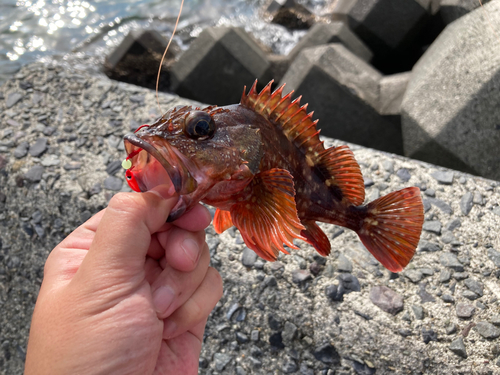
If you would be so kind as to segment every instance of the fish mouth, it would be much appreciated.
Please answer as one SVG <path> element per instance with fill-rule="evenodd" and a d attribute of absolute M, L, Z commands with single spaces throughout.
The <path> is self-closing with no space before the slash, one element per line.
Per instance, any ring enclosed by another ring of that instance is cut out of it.
<path fill-rule="evenodd" d="M 151 143 L 145 140 L 132 133 L 124 136 L 125 147 L 128 155 L 130 155 L 137 150 L 142 149 L 157 160 L 166 171 L 177 194 L 182 195 L 189 194 L 196 190 L 198 184 L 196 180 L 192 175 L 186 165 L 187 159 L 174 147 L 169 145 L 167 142 L 159 140 L 157 142 L 152 136 Z M 152 185 L 147 188 L 152 188 Z"/>

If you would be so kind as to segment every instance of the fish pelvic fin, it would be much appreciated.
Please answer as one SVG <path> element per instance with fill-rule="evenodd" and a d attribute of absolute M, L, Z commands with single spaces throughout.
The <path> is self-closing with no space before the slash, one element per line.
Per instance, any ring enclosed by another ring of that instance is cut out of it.
<path fill-rule="evenodd" d="M 305 220 L 301 222 L 305 226 L 305 230 L 301 230 L 301 235 L 306 238 L 306 242 L 312 245 L 317 251 L 320 255 L 325 256 L 329 256 L 331 249 L 331 245 L 329 240 L 325 233 L 321 229 L 314 221 L 305 221 Z"/>
<path fill-rule="evenodd" d="M 419 188 L 411 187 L 394 192 L 370 202 L 366 207 L 367 211 L 361 228 L 357 232 L 363 244 L 382 265 L 392 272 L 400 272 L 409 262 L 413 256 L 419 241 L 424 220 L 424 210 Z"/>
<path fill-rule="evenodd" d="M 282 244 L 294 249 L 298 249 L 293 243 L 294 238 L 305 240 L 300 231 L 305 229 L 298 218 L 294 196 L 295 192 L 292 175 L 288 171 L 281 169 L 272 169 L 257 174 L 249 185 L 245 189 L 247 194 L 246 199 L 233 205 L 230 210 L 232 222 L 239 230 L 246 245 L 264 259 L 270 261 L 276 260 L 280 251 L 288 254 Z"/>
<path fill-rule="evenodd" d="M 216 232 L 216 233 L 220 234 L 222 233 L 233 226 L 233 223 L 231 219 L 231 215 L 229 211 L 225 211 L 218 208 L 217 208 L 214 216 L 213 223 L 214 228 Z"/>

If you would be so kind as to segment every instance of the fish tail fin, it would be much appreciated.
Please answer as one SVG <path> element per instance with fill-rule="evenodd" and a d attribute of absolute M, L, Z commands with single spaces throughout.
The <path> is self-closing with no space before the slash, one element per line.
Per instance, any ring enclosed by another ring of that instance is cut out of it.
<path fill-rule="evenodd" d="M 356 232 L 364 245 L 381 264 L 392 272 L 399 272 L 407 265 L 413 256 L 419 241 L 424 219 L 424 210 L 419 188 L 411 187 L 394 192 L 370 202 L 366 207 L 366 214 L 361 229 Z"/>

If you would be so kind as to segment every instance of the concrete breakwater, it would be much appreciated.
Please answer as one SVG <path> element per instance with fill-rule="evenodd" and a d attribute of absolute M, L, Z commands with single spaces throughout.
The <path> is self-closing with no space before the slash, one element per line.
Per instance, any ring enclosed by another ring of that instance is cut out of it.
<path fill-rule="evenodd" d="M 351 146 L 364 174 L 368 200 L 402 187 L 419 186 L 425 203 L 426 219 L 419 249 L 408 268 L 400 274 L 392 274 L 378 265 L 362 246 L 354 234 L 335 226 L 321 225 L 332 242 L 333 252 L 328 258 L 319 257 L 311 247 L 301 242 L 300 249 L 274 263 L 264 262 L 245 246 L 237 230 L 230 230 L 219 236 L 210 228 L 206 231 L 212 265 L 218 269 L 224 280 L 224 295 L 209 319 L 200 364 L 200 374 L 298 373 L 303 374 L 458 374 L 462 373 L 495 374 L 500 370 L 500 244 L 498 233 L 500 226 L 500 187 L 498 182 L 358 146 Z M 120 164 L 124 156 L 122 135 L 159 116 L 153 91 L 57 66 L 35 64 L 26 67 L 0 88 L 0 341 L 0 372 L 7 374 L 22 374 L 29 324 L 48 253 L 61 239 L 107 204 L 112 195 L 119 191 L 128 191 Z M 160 94 L 161 109 L 191 102 L 172 95 Z M 327 145 L 344 143 L 326 138 Z"/>

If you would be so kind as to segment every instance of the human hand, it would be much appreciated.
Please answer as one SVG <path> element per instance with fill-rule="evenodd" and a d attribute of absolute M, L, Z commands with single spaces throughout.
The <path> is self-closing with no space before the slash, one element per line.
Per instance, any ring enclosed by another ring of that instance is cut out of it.
<path fill-rule="evenodd" d="M 173 223 L 165 222 L 177 198 L 163 199 L 159 190 L 145 193 L 119 193 L 112 198 L 107 208 L 94 216 L 74 231 L 53 250 L 46 261 L 43 281 L 33 315 L 24 374 L 83 374 L 92 373 L 115 374 L 197 374 L 199 357 L 207 317 L 222 295 L 222 281 L 217 271 L 209 266 L 209 253 L 203 229 L 210 223 L 210 213 L 200 204 Z"/>

